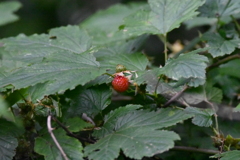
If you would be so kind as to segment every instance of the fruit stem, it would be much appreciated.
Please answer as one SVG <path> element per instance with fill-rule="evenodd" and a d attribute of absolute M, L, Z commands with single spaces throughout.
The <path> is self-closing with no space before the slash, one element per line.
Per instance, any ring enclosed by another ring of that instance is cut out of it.
<path fill-rule="evenodd" d="M 112 77 L 113 78 L 115 77 L 113 75 L 108 73 L 103 73 L 105 74 Z"/>
<path fill-rule="evenodd" d="M 168 59 L 167 55 L 168 57 L 167 52 L 167 34 L 164 34 L 164 47 L 165 61 L 165 65 Z"/>
<path fill-rule="evenodd" d="M 167 33 L 163 35 L 160 35 L 158 36 L 164 44 L 164 50 L 165 64 L 168 58 L 167 55 L 167 48 L 170 48 L 171 50 L 172 46 L 171 44 L 167 42 Z"/>

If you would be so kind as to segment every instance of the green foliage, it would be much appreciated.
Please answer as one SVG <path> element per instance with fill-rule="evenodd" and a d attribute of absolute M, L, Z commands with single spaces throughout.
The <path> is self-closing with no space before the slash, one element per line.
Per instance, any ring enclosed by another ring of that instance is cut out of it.
<path fill-rule="evenodd" d="M 227 40 L 223 38 L 218 34 L 214 33 L 211 33 L 204 35 L 204 38 L 208 41 L 207 45 L 209 45 L 210 49 L 209 48 L 209 53 L 214 57 L 222 56 L 227 54 L 231 54 L 235 49 L 238 45 L 240 41 L 237 39 L 236 41 L 235 39 L 231 40 Z"/>
<path fill-rule="evenodd" d="M 117 158 L 120 149 L 122 149 L 125 155 L 132 158 L 139 159 L 145 156 L 152 156 L 157 153 L 161 153 L 165 151 L 174 146 L 173 141 L 179 139 L 178 135 L 173 132 L 166 131 L 162 130 L 156 130 L 166 127 L 171 126 L 179 122 L 192 117 L 181 110 L 177 109 L 162 109 L 155 112 L 150 112 L 146 110 L 133 111 L 123 115 L 119 114 L 119 110 L 114 111 L 108 115 L 105 121 L 106 126 L 103 125 L 102 129 L 95 132 L 101 132 L 97 134 L 104 138 L 96 143 L 85 148 L 85 154 L 91 159 L 97 160 L 98 159 L 105 159 L 109 160 Z M 127 108 L 123 108 L 120 110 L 130 110 Z M 114 119 L 115 124 L 113 124 L 111 119 Z M 131 108 L 135 106 L 133 106 L 127 106 Z"/>
<path fill-rule="evenodd" d="M 93 36 L 93 44 L 98 44 L 96 45 L 103 44 L 107 44 L 112 43 L 116 41 L 123 40 L 126 38 L 124 34 L 119 33 L 119 26 L 122 25 L 123 18 L 127 16 L 140 8 L 146 4 L 142 4 L 135 3 L 128 5 L 129 6 L 118 4 L 113 6 L 105 10 L 97 12 L 97 13 L 86 20 L 82 23 L 81 22 L 80 26 L 86 29 L 92 38 Z"/>
<path fill-rule="evenodd" d="M 21 7 L 21 4 L 20 3 L 16 1 L 11 1 L 13 2 L 1 2 L 0 5 L 0 16 L 1 14 L 0 22 L 0 26 L 13 22 L 19 19 L 18 18 L 18 17 L 12 13 L 17 10 Z"/>
<path fill-rule="evenodd" d="M 0 118 L 4 118 L 10 121 L 14 121 L 14 117 L 10 109 L 6 103 L 3 99 L 4 98 L 0 97 Z"/>
<path fill-rule="evenodd" d="M 93 117 L 102 112 L 111 102 L 110 98 L 111 98 L 112 91 L 107 86 L 103 85 L 102 86 L 98 86 L 86 89 L 87 88 L 79 88 L 76 92 L 70 93 L 74 96 L 70 98 L 72 99 L 71 100 L 70 107 L 68 111 L 70 115 L 82 115 L 82 113 L 86 113 L 88 115 Z"/>
<path fill-rule="evenodd" d="M 148 2 L 138 3 L 118 4 L 97 12 L 77 26 L 69 25 L 49 30 L 49 34 L 36 34 L 28 36 L 21 34 L 15 37 L 0 39 L 0 159 L 45 159 L 49 160 L 62 159 L 64 154 L 70 159 L 110 160 L 119 159 L 142 159 L 146 157 L 152 157 L 166 159 L 175 159 L 180 157 L 177 152 L 171 151 L 181 148 L 188 156 L 190 151 L 202 152 L 206 159 L 210 153 L 214 158 L 229 159 L 236 159 L 239 155 L 239 125 L 237 120 L 234 124 L 227 119 L 239 117 L 224 110 L 237 106 L 234 111 L 239 113 L 240 75 L 239 44 L 240 26 L 238 21 L 240 4 L 238 0 L 225 1 L 199 0 L 148 0 Z M 155 66 L 150 51 L 146 46 L 154 36 L 163 42 L 164 48 L 164 60 L 160 62 L 160 66 Z M 0 5 L 0 25 L 16 20 L 11 13 L 20 7 L 19 2 L 6 2 Z M 129 87 L 125 92 L 119 93 L 113 90 L 111 82 L 116 75 L 125 76 L 129 79 Z M 182 23 L 186 24 L 188 29 L 198 25 L 199 34 L 193 41 L 185 37 L 176 38 L 179 30 L 183 30 Z M 203 157 L 192 154 L 189 158 L 196 160 Z M 116 73 L 117 65 L 124 67 Z M 226 121 L 222 121 L 216 117 L 224 117 Z M 53 129 L 49 127 L 49 123 L 54 125 Z M 63 151 L 59 150 L 58 146 L 62 147 Z M 199 27 L 206 25 L 210 27 Z"/>
<path fill-rule="evenodd" d="M 81 151 L 82 151 L 82 146 L 80 142 L 76 139 L 74 139 L 70 137 L 68 137 L 64 131 L 60 129 L 58 129 L 53 132 L 66 154 L 70 159 L 76 160 L 80 160 L 84 159 L 82 157 L 83 155 Z M 34 151 L 44 156 L 46 160 L 53 160 L 57 159 L 62 160 L 65 159 L 62 157 L 60 152 L 53 141 L 50 135 L 46 132 L 43 136 L 36 138 L 34 149 Z"/>
<path fill-rule="evenodd" d="M 218 154 L 211 157 L 213 158 L 221 158 L 221 160 L 238 160 L 240 155 L 240 151 L 234 150 L 235 151 L 230 151 L 220 154 Z"/>
<path fill-rule="evenodd" d="M 199 126 L 203 127 L 207 127 L 212 126 L 212 116 L 215 112 L 211 109 L 201 109 L 192 107 L 188 107 L 184 110 L 187 112 L 195 115 L 193 119 L 192 118 L 192 123 Z"/>
<path fill-rule="evenodd" d="M 16 148 L 18 145 L 18 141 L 17 137 L 23 134 L 23 129 L 15 124 L 6 120 L 2 119 L 0 119 L 0 128 L 1 126 L 0 135 L 0 159 L 9 160 L 11 160 L 14 156 L 16 153 Z"/>
<path fill-rule="evenodd" d="M 179 27 L 180 24 L 184 21 L 190 19 L 195 16 L 197 15 L 196 9 L 204 3 L 204 0 L 183 0 L 183 1 L 165 0 L 161 1 L 157 0 L 149 0 L 149 6 L 143 7 L 143 8 L 127 17 L 124 22 L 124 29 L 123 31 L 125 34 L 138 36 L 139 35 L 146 33 L 157 34 L 166 34 L 175 28 Z"/>

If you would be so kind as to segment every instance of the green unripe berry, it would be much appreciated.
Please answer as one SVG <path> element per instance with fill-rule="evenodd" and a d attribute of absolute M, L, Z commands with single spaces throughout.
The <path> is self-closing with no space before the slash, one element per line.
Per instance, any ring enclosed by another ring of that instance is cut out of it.
<path fill-rule="evenodd" d="M 116 67 L 116 73 L 124 71 L 126 71 L 126 67 L 124 65 L 118 64 Z"/>

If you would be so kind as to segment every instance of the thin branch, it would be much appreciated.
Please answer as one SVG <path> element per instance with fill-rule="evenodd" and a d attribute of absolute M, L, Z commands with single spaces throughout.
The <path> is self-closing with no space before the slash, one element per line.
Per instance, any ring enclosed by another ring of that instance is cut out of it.
<path fill-rule="evenodd" d="M 210 155 L 217 154 L 220 152 L 216 150 L 205 149 L 199 148 L 190 147 L 182 146 L 174 146 L 176 147 L 172 148 L 172 150 L 181 151 L 195 152 L 199 153 L 210 154 Z"/>
<path fill-rule="evenodd" d="M 174 95 L 169 101 L 164 104 L 163 108 L 167 107 L 168 106 L 174 101 L 179 98 L 188 87 L 186 84 L 183 89 L 179 92 Z"/>
<path fill-rule="evenodd" d="M 164 50 L 165 60 L 165 64 L 166 64 L 168 59 L 167 50 L 167 34 L 165 34 L 164 37 Z"/>
<path fill-rule="evenodd" d="M 214 117 L 215 119 L 215 124 L 217 132 L 219 132 L 218 118 L 216 117 L 218 117 L 216 113 L 216 110 L 211 102 L 207 101 L 206 101 L 211 107 L 213 111 L 215 111 Z"/>
<path fill-rule="evenodd" d="M 232 19 L 237 29 L 238 34 L 240 35 L 240 26 L 238 22 L 237 21 L 234 16 L 231 15 L 231 19 Z"/>
<path fill-rule="evenodd" d="M 69 130 L 69 129 L 56 118 L 54 117 L 51 118 L 62 128 L 68 133 L 66 134 L 77 139 L 90 143 L 92 143 L 92 144 L 96 142 L 93 140 L 80 137 L 79 136 L 75 134 L 70 131 Z"/>
<path fill-rule="evenodd" d="M 52 117 L 49 113 L 47 120 L 47 123 L 48 131 L 52 138 L 57 147 L 61 153 L 63 157 L 65 160 L 69 160 L 62 148 L 58 142 L 52 131 L 53 131 L 53 128 L 51 126 L 51 121 Z"/>
<path fill-rule="evenodd" d="M 218 61 L 218 62 L 211 65 L 206 68 L 208 69 L 219 66 L 220 65 L 223 63 L 224 63 L 233 59 L 235 59 L 240 58 L 240 54 L 234 54 L 236 55 L 232 55 L 227 57 L 223 59 Z"/>
<path fill-rule="evenodd" d="M 161 77 L 161 75 L 158 79 L 157 83 L 155 87 L 154 94 L 157 95 L 157 90 Z"/>

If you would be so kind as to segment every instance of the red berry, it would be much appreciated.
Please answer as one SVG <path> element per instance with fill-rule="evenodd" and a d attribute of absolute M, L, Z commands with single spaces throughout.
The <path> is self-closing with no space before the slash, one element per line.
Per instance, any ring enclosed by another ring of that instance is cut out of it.
<path fill-rule="evenodd" d="M 129 82 L 127 77 L 126 79 L 126 77 L 117 75 L 116 78 L 115 76 L 112 82 L 112 85 L 115 91 L 116 90 L 118 92 L 123 92 L 127 90 L 129 86 Z"/>

